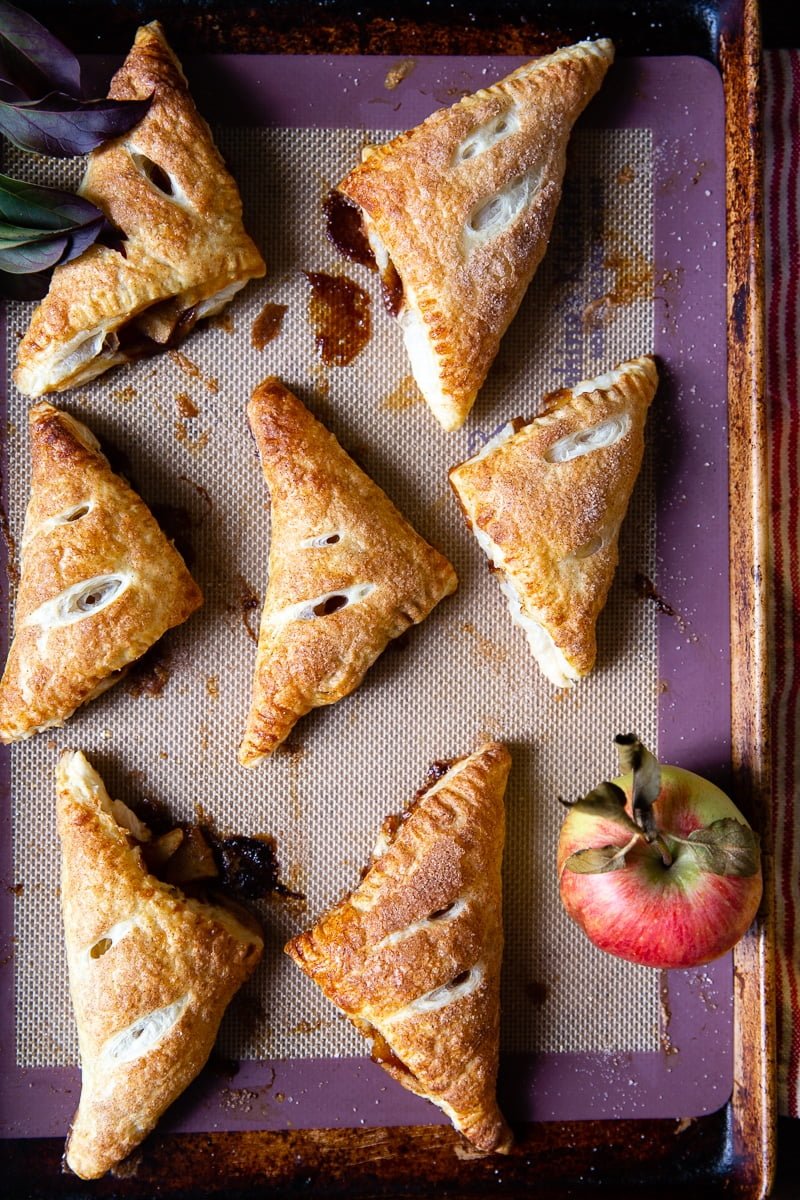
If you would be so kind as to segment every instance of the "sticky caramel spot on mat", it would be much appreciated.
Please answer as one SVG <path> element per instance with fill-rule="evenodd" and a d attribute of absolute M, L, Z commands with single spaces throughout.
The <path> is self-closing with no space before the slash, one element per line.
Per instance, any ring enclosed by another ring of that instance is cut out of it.
<path fill-rule="evenodd" d="M 277 337 L 281 330 L 284 316 L 288 310 L 288 306 L 274 303 L 266 302 L 253 322 L 251 329 L 251 344 L 256 350 L 261 351 L 273 340 Z"/>
<path fill-rule="evenodd" d="M 416 60 L 412 59 L 406 59 L 390 68 L 387 73 L 384 82 L 384 87 L 388 90 L 393 90 L 416 68 Z"/>
<path fill-rule="evenodd" d="M 423 400 L 422 395 L 412 375 L 408 374 L 402 378 L 394 389 L 382 402 L 381 407 L 390 411 L 399 412 L 409 409 Z"/>
<path fill-rule="evenodd" d="M 4 508 L 0 504 L 0 535 L 5 543 L 7 552 L 7 575 L 13 591 L 20 582 L 20 573 L 17 558 L 17 548 L 16 541 L 11 531 L 7 515 Z"/>
<path fill-rule="evenodd" d="M 306 271 L 305 275 L 311 287 L 308 305 L 308 316 L 314 332 L 317 352 L 322 362 L 328 366 L 346 366 L 365 348 L 371 335 L 371 304 L 369 294 L 346 275 L 333 275 L 319 271 Z"/>
<path fill-rule="evenodd" d="M 213 318 L 211 323 L 214 327 L 219 329 L 229 335 L 235 333 L 235 325 L 233 317 L 230 313 L 224 313 Z"/>
<path fill-rule="evenodd" d="M 653 264 L 636 246 L 622 246 L 619 239 L 612 238 L 612 245 L 604 257 L 603 266 L 614 274 L 612 285 L 608 291 L 588 304 L 583 313 L 584 328 L 588 330 L 598 327 L 611 319 L 615 309 L 629 305 L 636 301 L 653 301 L 656 286 L 664 286 L 671 277 L 669 272 L 663 273 L 657 281 Z"/>
<path fill-rule="evenodd" d="M 209 432 L 206 430 L 202 431 L 196 439 L 190 439 L 187 425 L 185 419 L 178 419 L 175 423 L 175 437 L 178 442 L 186 447 L 190 453 L 200 453 L 207 447 L 209 439 Z"/>
<path fill-rule="evenodd" d="M 172 349 L 168 351 L 170 358 L 181 371 L 189 378 L 197 380 L 203 384 L 211 392 L 217 393 L 219 387 L 218 380 L 214 377 L 206 376 L 197 364 L 181 351 Z"/>
<path fill-rule="evenodd" d="M 215 700 L 219 698 L 220 692 L 218 679 L 215 675 L 207 676 L 206 683 L 206 690 L 209 697 Z"/>
<path fill-rule="evenodd" d="M 126 678 L 125 687 L 128 694 L 136 698 L 146 697 L 151 698 L 158 698 L 162 696 L 169 678 L 171 659 L 170 650 L 165 646 L 158 643 L 132 666 Z"/>
<path fill-rule="evenodd" d="M 630 164 L 626 164 L 617 172 L 616 181 L 619 185 L 624 186 L 630 184 L 635 178 L 635 173 L 634 169 Z"/>
<path fill-rule="evenodd" d="M 234 602 L 227 606 L 229 611 L 240 615 L 247 634 L 254 643 L 258 645 L 258 631 L 252 624 L 253 613 L 257 613 L 260 606 L 259 597 L 246 579 L 241 575 L 236 577 L 234 583 L 237 590 L 235 594 Z"/>
<path fill-rule="evenodd" d="M 113 390 L 111 394 L 113 399 L 120 404 L 129 404 L 135 399 L 138 393 L 136 388 L 132 385 L 127 386 Z"/>
<path fill-rule="evenodd" d="M 470 622 L 464 622 L 460 629 L 472 638 L 477 655 L 490 666 L 497 673 L 508 660 L 508 652 L 488 638 L 483 635 Z"/>
<path fill-rule="evenodd" d="M 180 392 L 175 395 L 175 400 L 178 410 L 182 417 L 190 419 L 196 417 L 199 413 L 199 408 L 192 399 L 186 392 Z"/>

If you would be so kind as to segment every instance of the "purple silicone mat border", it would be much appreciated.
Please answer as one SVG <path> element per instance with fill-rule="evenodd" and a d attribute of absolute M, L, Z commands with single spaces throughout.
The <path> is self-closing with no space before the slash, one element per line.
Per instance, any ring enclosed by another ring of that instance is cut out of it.
<path fill-rule="evenodd" d="M 655 201 L 655 347 L 663 378 L 650 423 L 659 447 L 657 544 L 659 608 L 659 727 L 661 756 L 726 783 L 730 753 L 730 666 L 728 580 L 725 270 L 724 106 L 720 76 L 710 63 L 690 58 L 620 60 L 581 123 L 595 127 L 652 129 Z M 660 1051 L 503 1055 L 499 1086 L 501 1101 L 512 1121 L 699 1116 L 726 1103 L 732 1084 L 732 966 L 728 956 L 704 969 L 663 973 Z M 399 58 L 218 55 L 185 61 L 201 109 L 221 123 L 407 129 L 438 106 L 505 75 L 523 59 L 416 57 L 413 72 L 392 92 L 384 86 L 387 71 Z M 161 1130 L 192 1131 L 378 1126 L 447 1123 L 446 1116 L 396 1085 L 367 1058 L 243 1062 L 232 1078 L 208 1068 L 160 1121 Z M 62 1136 L 80 1095 L 78 1069 L 24 1069 L 14 1063 L 13 892 L 8 750 L 0 752 L 0 791 L 7 801 L 0 816 L 4 860 L 0 869 L 0 1104 L 0 1136 Z M 8 605 L 8 575 L 0 570 L 0 604 Z M 113 61 L 98 55 L 90 66 L 107 75 Z M 8 630 L 0 630 L 5 652 Z"/>

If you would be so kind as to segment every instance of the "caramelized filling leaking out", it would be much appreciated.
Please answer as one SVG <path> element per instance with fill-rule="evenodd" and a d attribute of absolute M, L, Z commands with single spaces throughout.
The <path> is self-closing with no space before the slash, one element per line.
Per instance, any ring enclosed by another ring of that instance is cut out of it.
<path fill-rule="evenodd" d="M 376 261 L 363 228 L 360 210 L 349 202 L 342 194 L 334 189 L 329 192 L 323 204 L 323 210 L 328 238 L 337 250 L 347 258 L 371 269 L 376 270 Z"/>
<path fill-rule="evenodd" d="M 372 1044 L 371 1057 L 373 1061 L 380 1065 L 403 1073 L 414 1078 L 413 1074 L 404 1062 L 398 1058 L 386 1040 L 376 1029 L 372 1031 Z"/>
<path fill-rule="evenodd" d="M 381 274 L 381 286 L 384 305 L 390 316 L 397 317 L 403 305 L 404 295 L 403 285 L 399 275 L 390 259 Z"/>

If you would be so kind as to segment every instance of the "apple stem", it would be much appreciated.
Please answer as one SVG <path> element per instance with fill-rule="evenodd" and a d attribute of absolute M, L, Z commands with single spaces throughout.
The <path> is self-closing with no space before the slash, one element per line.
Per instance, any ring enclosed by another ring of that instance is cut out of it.
<path fill-rule="evenodd" d="M 652 839 L 648 839 L 659 851 L 662 861 L 665 867 L 671 867 L 673 863 L 673 857 L 664 840 L 659 833 Z"/>

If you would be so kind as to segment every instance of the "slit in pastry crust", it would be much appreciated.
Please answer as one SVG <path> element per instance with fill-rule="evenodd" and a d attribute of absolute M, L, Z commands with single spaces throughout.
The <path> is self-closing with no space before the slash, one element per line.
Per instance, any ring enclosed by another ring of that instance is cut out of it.
<path fill-rule="evenodd" d="M 162 531 L 145 504 L 111 468 L 89 429 L 43 400 L 29 411 L 32 456 L 31 493 L 22 541 L 21 572 L 15 615 L 15 630 L 0 688 L 0 741 L 12 742 L 63 722 L 79 707 L 119 681 L 126 668 L 172 627 L 183 622 L 202 602 L 201 594 L 176 549 Z"/>
<path fill-rule="evenodd" d="M 167 42 L 158 21 L 139 28 L 130 53 L 112 81 L 109 94 L 114 99 L 154 98 L 146 115 L 130 133 L 91 152 L 81 190 L 125 234 L 124 253 L 96 243 L 76 259 L 55 269 L 47 296 L 37 308 L 19 348 L 15 384 L 24 395 L 34 397 L 79 386 L 115 366 L 184 337 L 198 320 L 220 311 L 249 279 L 265 274 L 264 260 L 244 229 L 239 191 L 213 142 L 209 128 L 197 112 L 178 61 Z"/>
<path fill-rule="evenodd" d="M 393 295 L 402 295 L 395 306 L 415 380 L 437 419 L 447 431 L 462 425 L 488 372 L 502 339 L 546 250 L 561 191 L 568 139 L 575 121 L 600 86 L 614 54 L 610 40 L 577 43 L 521 67 L 505 79 L 433 114 L 417 127 L 382 146 L 366 148 L 360 164 L 338 184 L 338 193 L 361 210 L 363 227 L 379 269 Z"/>
<path fill-rule="evenodd" d="M 315 707 L 334 703 L 354 690 L 389 641 L 423 620 L 441 599 L 456 589 L 457 581 L 450 563 L 417 534 L 384 494 L 349 457 L 335 439 L 276 378 L 265 380 L 255 391 L 247 411 L 271 497 L 271 535 L 268 584 L 261 621 L 250 711 L 238 758 L 249 767 L 268 755 L 287 737 L 297 720 Z"/>
<path fill-rule="evenodd" d="M 101 779 L 80 751 L 65 751 L 57 767 L 57 822 L 62 851 L 61 894 L 71 993 L 78 1031 L 82 1070 L 81 1097 L 67 1142 L 66 1162 L 81 1179 L 99 1178 L 131 1152 L 155 1125 L 161 1115 L 197 1075 L 209 1056 L 226 1006 L 260 960 L 264 942 L 254 922 L 223 905 L 190 898 L 148 872 L 138 843 L 116 817 L 117 809 Z"/>
<path fill-rule="evenodd" d="M 473 533 L 490 561 L 514 619 L 526 632 L 532 651 L 542 671 L 556 687 L 569 687 L 592 670 L 596 656 L 596 620 L 606 601 L 617 565 L 619 533 L 642 461 L 646 416 L 658 382 L 654 360 L 646 355 L 623 364 L 614 371 L 551 395 L 542 414 L 529 424 L 511 422 L 472 458 L 450 470 L 450 481 Z"/>
<path fill-rule="evenodd" d="M 499 1045 L 499 992 L 503 937 L 501 871 L 505 824 L 503 798 L 511 761 L 507 749 L 493 742 L 454 764 L 434 785 L 421 792 L 403 814 L 390 823 L 358 888 L 319 919 L 312 929 L 290 940 L 285 951 L 373 1044 L 373 1057 L 403 1086 L 441 1107 L 459 1131 L 482 1151 L 507 1152 L 512 1136 L 496 1102 L 496 1085 Z"/>

